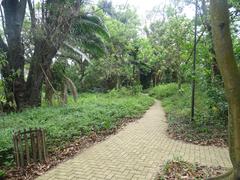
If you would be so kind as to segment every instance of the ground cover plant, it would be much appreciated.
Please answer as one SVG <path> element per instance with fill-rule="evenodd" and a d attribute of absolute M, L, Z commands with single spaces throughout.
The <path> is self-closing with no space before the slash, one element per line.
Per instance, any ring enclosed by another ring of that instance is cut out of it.
<path fill-rule="evenodd" d="M 167 114 L 168 124 L 169 122 L 168 131 L 169 135 L 174 138 L 183 140 L 197 144 L 206 145 L 212 144 L 218 146 L 225 146 L 227 139 L 226 125 L 223 116 L 220 120 L 219 115 L 220 111 L 218 106 L 211 106 L 210 102 L 211 100 L 208 96 L 206 91 L 199 89 L 196 94 L 196 117 L 194 121 L 190 121 L 191 107 L 191 84 L 184 84 L 180 90 L 175 82 L 170 84 L 166 84 L 160 85 L 150 90 L 149 93 L 152 96 L 161 100 L 163 107 Z"/>
<path fill-rule="evenodd" d="M 128 118 L 129 119 L 139 117 L 146 111 L 153 102 L 153 99 L 147 96 L 141 95 L 127 95 L 126 89 L 123 93 L 116 91 L 106 94 L 95 93 L 97 94 L 81 94 L 76 104 L 72 102 L 70 104 L 63 106 L 43 107 L 25 110 L 23 113 L 14 113 L 1 117 L 0 122 L 0 150 L 1 166 L 11 166 L 13 161 L 12 152 L 12 131 L 21 130 L 25 128 L 31 128 L 40 127 L 46 130 L 47 134 L 47 145 L 50 151 L 54 151 L 54 149 L 64 147 L 65 144 L 70 142 L 77 138 L 88 135 L 93 132 L 97 133 L 104 130 L 115 128 L 119 121 L 124 118 Z"/>

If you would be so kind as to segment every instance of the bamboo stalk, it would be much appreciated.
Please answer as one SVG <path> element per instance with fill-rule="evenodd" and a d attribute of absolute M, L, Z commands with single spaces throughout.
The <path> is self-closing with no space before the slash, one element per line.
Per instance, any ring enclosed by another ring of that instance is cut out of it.
<path fill-rule="evenodd" d="M 35 138 L 35 132 L 31 130 L 31 135 L 30 133 L 31 139 L 32 152 L 33 158 L 33 162 L 36 162 L 37 161 L 36 150 L 36 145 L 35 141 L 36 143 Z"/>
<path fill-rule="evenodd" d="M 15 132 L 14 131 L 13 137 L 14 151 L 15 159 L 17 168 L 21 167 L 20 166 L 19 158 L 19 154 L 17 142 L 17 137 Z"/>
<path fill-rule="evenodd" d="M 44 161 L 46 162 L 47 161 L 47 157 L 46 146 L 45 136 L 45 132 L 42 128 L 41 133 L 42 131 L 42 139 L 43 149 L 43 153 Z"/>
<path fill-rule="evenodd" d="M 38 136 L 38 131 L 36 127 L 34 132 L 35 134 L 35 149 L 36 157 L 36 161 L 35 161 L 36 163 L 39 159 L 39 147 L 38 149 L 39 145 Z"/>
<path fill-rule="evenodd" d="M 23 149 L 21 145 L 21 141 L 22 143 L 21 138 L 21 134 L 19 130 L 18 132 L 18 145 L 20 157 L 20 167 L 24 167 L 24 160 L 23 153 Z"/>
<path fill-rule="evenodd" d="M 28 139 L 26 131 L 26 129 L 24 129 L 24 135 L 25 147 L 26 159 L 26 163 L 29 164 L 30 162 L 30 157 L 29 150 Z"/>
<path fill-rule="evenodd" d="M 14 153 L 16 164 L 17 167 L 20 168 L 25 166 L 32 162 L 46 162 L 47 160 L 47 156 L 46 139 L 45 132 L 43 129 L 39 128 L 31 129 L 27 130 L 25 128 L 22 132 L 18 131 L 13 133 L 13 143 Z"/>
<path fill-rule="evenodd" d="M 38 148 L 38 158 L 41 163 L 42 161 L 42 146 L 41 137 L 41 133 L 40 129 L 37 130 L 37 134 Z"/>

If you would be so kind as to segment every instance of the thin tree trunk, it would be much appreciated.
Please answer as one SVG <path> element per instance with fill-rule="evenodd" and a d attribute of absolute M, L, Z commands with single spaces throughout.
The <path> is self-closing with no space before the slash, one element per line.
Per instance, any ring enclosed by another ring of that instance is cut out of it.
<path fill-rule="evenodd" d="M 217 62 L 224 81 L 225 91 L 226 96 L 229 104 L 229 120 L 228 124 L 229 144 L 229 149 L 231 161 L 233 165 L 233 179 L 240 179 L 240 73 L 236 62 L 234 56 L 232 41 L 230 32 L 229 23 L 229 16 L 227 0 L 211 0 L 210 3 L 212 27 L 213 36 Z"/>
<path fill-rule="evenodd" d="M 182 80 L 181 75 L 178 75 L 178 89 L 180 90 L 182 87 Z"/>
<path fill-rule="evenodd" d="M 116 80 L 116 89 L 120 89 L 120 77 L 119 73 L 117 73 Z"/>
<path fill-rule="evenodd" d="M 61 92 L 61 103 L 62 105 L 66 105 L 68 100 L 68 96 L 67 98 L 68 94 L 68 90 L 67 92 L 68 88 L 67 84 L 65 81 L 62 85 Z"/>

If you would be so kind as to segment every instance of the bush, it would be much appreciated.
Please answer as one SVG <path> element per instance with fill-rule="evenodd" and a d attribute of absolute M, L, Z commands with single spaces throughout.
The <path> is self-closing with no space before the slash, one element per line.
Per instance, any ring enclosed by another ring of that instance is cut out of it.
<path fill-rule="evenodd" d="M 130 89 L 125 88 L 127 87 L 123 87 L 119 89 L 114 89 L 109 92 L 108 95 L 111 96 L 115 97 L 130 96 L 131 94 L 131 93 Z"/>
<path fill-rule="evenodd" d="M 143 90 L 142 85 L 135 85 L 131 87 L 131 93 L 134 95 L 140 94 L 142 91 Z"/>
<path fill-rule="evenodd" d="M 128 88 L 126 87 L 122 87 L 119 89 L 114 89 L 109 92 L 109 95 L 112 96 L 117 96 L 119 97 L 124 96 L 139 95 L 142 91 L 142 86 L 140 85 L 135 85 Z"/>

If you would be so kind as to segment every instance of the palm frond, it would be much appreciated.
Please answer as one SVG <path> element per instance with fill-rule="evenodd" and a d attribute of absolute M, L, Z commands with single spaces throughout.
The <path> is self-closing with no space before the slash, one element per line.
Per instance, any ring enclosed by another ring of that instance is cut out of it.
<path fill-rule="evenodd" d="M 94 35 L 98 35 L 105 40 L 108 40 L 110 36 L 107 28 L 100 18 L 96 16 L 87 14 L 79 17 L 75 22 L 73 26 L 72 31 L 73 35 L 77 37 L 81 37 L 85 35 L 90 33 Z"/>
<path fill-rule="evenodd" d="M 89 30 L 95 33 L 96 34 L 100 35 L 102 37 L 106 40 L 108 40 L 110 37 L 109 32 L 107 28 L 103 22 L 99 17 L 94 15 L 86 14 L 87 15 L 83 15 L 81 18 L 80 25 L 81 23 L 82 28 L 85 27 L 87 31 L 88 30 Z"/>
<path fill-rule="evenodd" d="M 88 60 L 86 61 L 90 62 L 90 58 L 86 55 L 88 54 L 86 54 L 77 48 L 72 46 L 67 42 L 63 42 L 65 43 L 63 45 L 71 50 L 75 53 L 79 55 L 80 56 L 81 56 L 82 61 Z"/>
<path fill-rule="evenodd" d="M 77 100 L 78 95 L 76 86 L 75 85 L 71 79 L 65 76 L 64 75 L 65 81 L 73 96 L 74 101 L 76 102 Z"/>
<path fill-rule="evenodd" d="M 105 55 L 107 51 L 107 50 L 104 43 L 100 40 L 102 39 L 96 38 L 93 40 L 86 40 L 88 39 L 84 40 L 86 39 L 83 40 L 84 46 L 86 50 L 86 52 L 87 52 L 93 55 L 97 56 L 101 56 L 101 57 Z"/>
<path fill-rule="evenodd" d="M 75 21 L 71 29 L 71 33 L 70 38 L 72 47 L 81 47 L 81 51 L 90 55 L 99 57 L 100 56 L 104 56 L 106 53 L 105 41 L 110 39 L 110 34 L 109 36 L 108 30 L 103 21 L 97 16 L 90 14 L 85 14 L 78 17 Z M 77 53 L 75 50 L 74 51 Z"/>

